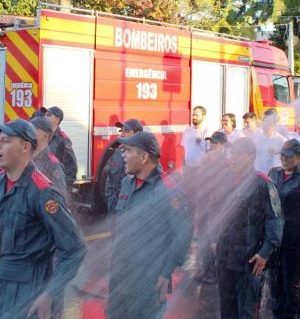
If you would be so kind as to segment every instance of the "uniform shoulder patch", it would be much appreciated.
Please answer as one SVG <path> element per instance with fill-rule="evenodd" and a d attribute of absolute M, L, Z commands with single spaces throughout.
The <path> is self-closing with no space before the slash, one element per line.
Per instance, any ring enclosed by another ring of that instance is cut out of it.
<path fill-rule="evenodd" d="M 256 170 L 256 175 L 262 178 L 263 180 L 267 182 L 271 182 L 272 180 L 269 176 L 264 173 L 257 171 Z"/>
<path fill-rule="evenodd" d="M 55 155 L 51 152 L 49 152 L 48 155 L 48 157 L 51 162 L 56 164 L 60 162 L 59 161 Z"/>
<path fill-rule="evenodd" d="M 45 205 L 45 209 L 47 213 L 52 214 L 53 214 L 57 213 L 59 206 L 58 202 L 57 202 L 54 200 L 48 200 Z"/>
<path fill-rule="evenodd" d="M 172 198 L 171 198 L 170 202 L 170 206 L 175 209 L 180 209 L 182 205 L 181 201 L 179 197 L 174 197 Z"/>
<path fill-rule="evenodd" d="M 32 179 L 35 184 L 38 188 L 38 189 L 42 190 L 48 188 L 51 184 L 50 180 L 43 174 L 40 171 L 36 170 L 32 172 Z"/>
<path fill-rule="evenodd" d="M 176 185 L 175 182 L 170 175 L 167 175 L 167 173 L 163 172 L 160 175 L 160 177 L 162 181 L 166 188 L 171 189 L 175 188 Z"/>

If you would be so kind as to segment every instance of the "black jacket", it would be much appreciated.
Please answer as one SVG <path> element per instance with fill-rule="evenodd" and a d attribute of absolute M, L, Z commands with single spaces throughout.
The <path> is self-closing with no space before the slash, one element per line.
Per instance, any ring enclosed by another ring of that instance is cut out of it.
<path fill-rule="evenodd" d="M 61 131 L 59 126 L 54 133 L 52 138 L 49 144 L 49 147 L 51 151 L 59 160 L 62 163 L 66 177 L 67 185 L 71 185 L 76 179 L 77 172 L 78 170 L 76 157 L 72 147 L 72 143 L 70 139 L 65 132 Z"/>
<path fill-rule="evenodd" d="M 268 259 L 275 248 L 280 246 L 282 236 L 283 220 L 279 197 L 276 188 L 269 177 L 257 173 L 253 170 L 247 174 L 247 178 L 238 182 L 231 180 L 229 194 L 224 202 L 224 206 L 218 217 L 220 219 L 221 231 L 217 248 L 217 261 L 220 266 L 231 270 L 240 271 L 244 271 L 249 259 L 257 253 L 262 257 Z"/>
<path fill-rule="evenodd" d="M 269 175 L 274 182 L 277 188 L 281 202 L 285 220 L 283 234 L 282 242 L 282 246 L 288 248 L 298 248 L 300 241 L 300 167 L 298 167 L 293 173 L 290 178 L 284 181 L 284 171 L 281 167 L 278 167 L 271 169 Z"/>

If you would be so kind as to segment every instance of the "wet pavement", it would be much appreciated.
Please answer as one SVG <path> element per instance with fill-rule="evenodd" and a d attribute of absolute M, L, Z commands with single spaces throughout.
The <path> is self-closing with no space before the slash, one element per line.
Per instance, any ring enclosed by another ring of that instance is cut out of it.
<path fill-rule="evenodd" d="M 108 282 L 111 251 L 111 240 L 109 223 L 104 219 L 99 222 L 94 222 L 89 225 L 84 227 L 83 230 L 89 250 L 84 262 L 78 274 L 66 291 L 65 311 L 62 319 L 107 319 L 106 310 L 106 306 L 108 294 Z M 200 283 L 194 279 L 197 268 L 196 258 L 195 254 L 197 243 L 193 241 L 187 261 L 183 267 L 178 269 L 174 272 L 172 277 L 173 287 L 173 293 L 168 295 L 167 308 L 164 319 L 219 319 L 219 304 L 217 288 L 216 284 L 209 285 Z M 260 318 L 265 319 L 271 318 L 270 313 L 264 309 L 261 314 Z"/>
<path fill-rule="evenodd" d="M 106 312 L 106 305 L 108 294 L 108 279 L 111 250 L 110 224 L 105 218 L 97 222 L 92 222 L 82 228 L 89 250 L 84 262 L 78 274 L 66 291 L 65 311 L 62 319 L 107 319 Z M 167 308 L 164 319 L 219 319 L 219 310 L 217 290 L 216 285 L 201 285 L 192 278 L 195 271 L 195 266 L 194 245 L 192 245 L 191 252 L 185 266 L 175 271 L 172 277 L 173 289 L 173 293 L 168 295 Z"/>

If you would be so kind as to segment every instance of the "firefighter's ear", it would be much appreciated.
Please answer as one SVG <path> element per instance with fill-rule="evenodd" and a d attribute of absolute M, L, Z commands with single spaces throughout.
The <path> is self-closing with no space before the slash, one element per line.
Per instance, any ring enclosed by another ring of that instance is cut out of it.
<path fill-rule="evenodd" d="M 23 153 L 33 152 L 32 151 L 32 147 L 31 143 L 26 141 L 22 141 L 23 143 L 22 142 L 23 150 L 22 148 Z"/>
<path fill-rule="evenodd" d="M 141 156 L 142 160 L 142 164 L 145 164 L 149 159 L 149 154 L 148 153 L 144 151 L 145 152 L 142 152 Z"/>

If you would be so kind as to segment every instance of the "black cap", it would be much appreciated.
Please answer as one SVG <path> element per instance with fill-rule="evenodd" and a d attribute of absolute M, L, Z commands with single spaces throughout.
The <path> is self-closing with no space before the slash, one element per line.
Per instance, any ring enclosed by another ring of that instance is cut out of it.
<path fill-rule="evenodd" d="M 160 157 L 160 150 L 159 145 L 157 140 L 153 134 L 149 132 L 139 132 L 128 138 L 125 138 L 119 137 L 118 140 L 121 144 L 129 145 L 131 146 L 135 146 L 158 158 Z"/>
<path fill-rule="evenodd" d="M 30 122 L 37 128 L 49 133 L 52 133 L 51 123 L 50 122 L 47 118 L 43 117 L 34 117 Z"/>
<path fill-rule="evenodd" d="M 293 140 L 289 140 L 284 143 L 281 149 L 281 154 L 282 156 L 291 157 L 296 155 L 300 155 L 300 142 L 297 140 L 295 139 L 291 139 Z"/>
<path fill-rule="evenodd" d="M 32 118 L 39 117 L 44 117 L 47 111 L 48 110 L 44 107 L 42 107 L 37 111 L 36 111 L 33 113 L 31 118 L 34 119 Z"/>
<path fill-rule="evenodd" d="M 138 132 L 143 131 L 143 126 L 140 121 L 139 121 L 135 119 L 129 119 L 123 123 L 119 122 L 116 122 L 115 126 L 119 128 L 125 128 L 123 129 L 133 130 L 134 132 Z"/>
<path fill-rule="evenodd" d="M 18 120 L 11 121 L 3 125 L 0 125 L 0 132 L 2 132 L 8 135 L 9 136 L 14 136 L 19 137 L 26 141 L 31 143 L 33 149 L 35 149 L 37 145 L 37 133 L 35 127 L 28 121 L 21 119 L 16 119 Z"/>
<path fill-rule="evenodd" d="M 58 108 L 60 107 L 54 106 L 52 107 L 51 107 L 47 109 L 47 113 L 53 114 L 57 117 L 60 118 L 61 122 L 62 121 L 64 117 L 64 113 L 63 113 L 62 109 Z"/>
<path fill-rule="evenodd" d="M 206 138 L 212 143 L 219 144 L 226 144 L 228 142 L 227 135 L 223 132 L 219 131 L 215 131 L 217 132 L 214 132 L 210 138 Z"/>

